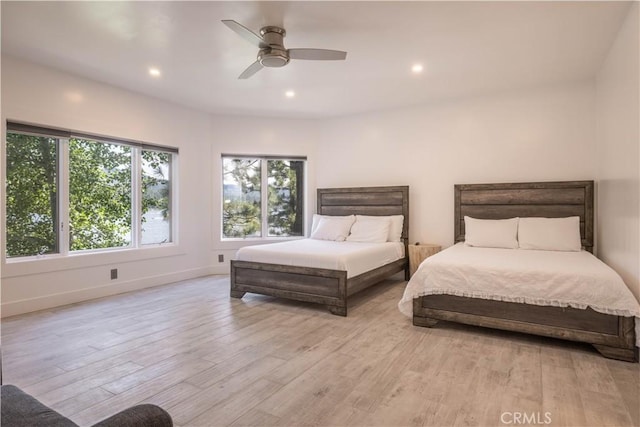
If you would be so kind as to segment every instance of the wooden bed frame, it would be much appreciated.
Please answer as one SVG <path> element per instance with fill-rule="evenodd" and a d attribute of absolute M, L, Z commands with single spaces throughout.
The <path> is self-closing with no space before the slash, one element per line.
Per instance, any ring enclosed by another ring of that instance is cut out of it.
<path fill-rule="evenodd" d="M 585 310 L 580 309 L 531 305 L 446 295 L 429 295 L 413 299 L 413 325 L 431 327 L 441 320 L 591 343 L 604 357 L 634 362 L 638 362 L 638 350 L 635 346 L 634 318 L 602 314 L 589 308 Z M 552 182 L 454 185 L 454 226 L 456 242 L 464 241 L 464 216 L 485 219 L 501 219 L 515 217 L 557 217 L 580 216 L 582 244 L 586 250 L 593 252 L 594 211 L 593 207 L 594 193 L 594 181 L 575 181 L 571 182 Z"/>
<path fill-rule="evenodd" d="M 291 299 L 325 304 L 333 315 L 347 316 L 347 298 L 352 295 L 400 271 L 405 270 L 405 279 L 408 280 L 408 258 L 409 186 L 390 186 L 388 187 L 369 187 L 322 189 L 317 189 L 317 214 L 338 216 L 354 214 L 380 216 L 385 215 L 404 215 L 402 238 L 405 248 L 405 257 L 396 261 L 348 279 L 346 271 L 233 260 L 231 261 L 230 292 L 231 297 L 242 298 L 246 292 L 255 293 Z"/>

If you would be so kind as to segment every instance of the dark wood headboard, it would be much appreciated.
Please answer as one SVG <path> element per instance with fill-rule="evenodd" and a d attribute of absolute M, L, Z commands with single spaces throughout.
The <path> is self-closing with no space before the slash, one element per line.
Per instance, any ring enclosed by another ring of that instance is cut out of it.
<path fill-rule="evenodd" d="M 349 215 L 353 214 L 377 216 L 392 215 L 404 215 L 402 238 L 406 247 L 408 243 L 409 211 L 409 186 L 387 186 L 383 187 L 369 187 L 337 188 L 317 189 L 317 213 L 323 215 Z"/>
<path fill-rule="evenodd" d="M 455 242 L 464 241 L 465 232 L 464 225 L 464 216 L 468 216 L 481 219 L 503 219 L 515 217 L 544 217 L 553 218 L 575 216 L 580 216 L 580 229 L 582 240 L 582 244 L 588 252 L 593 250 L 594 223 L 594 181 L 567 181 L 565 182 L 505 183 L 491 184 L 466 184 L 454 186 L 454 234 Z"/>

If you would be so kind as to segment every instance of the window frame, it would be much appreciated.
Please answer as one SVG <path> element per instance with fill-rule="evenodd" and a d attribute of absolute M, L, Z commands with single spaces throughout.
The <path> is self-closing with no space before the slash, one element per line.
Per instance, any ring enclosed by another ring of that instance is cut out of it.
<path fill-rule="evenodd" d="M 257 242 L 276 241 L 295 240 L 304 238 L 306 233 L 307 187 L 308 172 L 307 174 L 308 161 L 307 156 L 291 155 L 265 155 L 243 154 L 235 154 L 221 153 L 220 158 L 220 176 L 221 180 L 220 189 L 220 217 L 219 226 L 220 232 L 218 237 L 222 243 L 227 242 Z M 260 187 L 261 207 L 261 235 L 248 237 L 224 237 L 224 159 L 253 159 L 260 160 L 261 188 Z M 279 236 L 269 235 L 268 200 L 269 185 L 268 163 L 270 160 L 293 161 L 301 161 L 304 163 L 303 172 L 302 193 L 302 200 L 301 205 L 303 208 L 302 233 L 298 236 Z"/>
<path fill-rule="evenodd" d="M 66 166 L 65 171 L 67 178 L 63 183 L 62 193 L 66 198 L 64 206 L 66 215 L 66 223 L 66 230 L 63 230 L 64 222 L 62 219 L 59 221 L 60 227 L 59 233 L 65 240 L 65 253 L 62 255 L 89 254 L 99 252 L 124 250 L 137 248 L 136 234 L 135 229 L 139 216 L 136 212 L 136 199 L 139 193 L 136 177 L 136 158 L 139 157 L 139 150 L 134 147 L 130 147 L 131 151 L 130 158 L 130 168 L 131 190 L 130 215 L 131 226 L 130 233 L 130 241 L 128 245 L 114 247 L 83 249 L 72 250 L 70 246 L 70 236 L 69 229 L 71 226 L 71 220 L 69 214 L 71 206 L 70 198 L 71 194 L 70 183 L 70 172 L 71 168 L 70 149 L 70 139 L 80 139 L 94 143 L 129 146 L 129 144 L 118 144 L 112 140 L 107 142 L 94 138 L 83 137 L 83 138 L 72 136 L 71 138 L 60 140 L 65 144 L 64 155 L 67 161 L 64 166 Z"/>
<path fill-rule="evenodd" d="M 178 148 L 146 143 L 137 141 L 33 125 L 7 120 L 4 135 L 4 143 L 2 152 L 6 156 L 7 139 L 10 133 L 22 134 L 55 138 L 58 155 L 57 163 L 58 185 L 56 220 L 57 224 L 56 239 L 57 252 L 53 253 L 21 256 L 8 256 L 6 245 L 7 241 L 7 218 L 6 191 L 2 198 L 3 215 L 2 256 L 2 265 L 16 264 L 44 260 L 62 259 L 89 255 L 178 246 L 178 231 L 177 226 L 178 210 L 177 197 L 179 152 Z M 70 164 L 69 145 L 72 138 L 81 139 L 106 144 L 129 146 L 131 150 L 130 166 L 131 182 L 131 204 L 130 208 L 131 224 L 131 237 L 128 245 L 117 247 L 71 250 L 69 233 L 70 217 Z M 152 243 L 142 244 L 142 151 L 156 151 L 170 154 L 169 181 L 170 241 L 163 243 Z M 6 185 L 6 167 L 1 181 Z M 6 157 L 3 158 L 6 166 Z"/>
<path fill-rule="evenodd" d="M 146 147 L 136 151 L 137 160 L 134 166 L 138 169 L 135 173 L 140 179 L 135 183 L 137 186 L 134 197 L 133 202 L 135 202 L 136 222 L 139 226 L 138 233 L 136 233 L 136 244 L 143 248 L 157 246 L 165 246 L 174 243 L 177 239 L 177 221 L 176 223 L 177 213 L 176 191 L 177 185 L 175 179 L 177 176 L 177 168 L 178 156 L 159 148 L 151 148 L 147 145 Z M 142 218 L 144 214 L 142 210 L 142 204 L 143 196 L 142 192 L 144 179 L 143 172 L 143 164 L 142 151 L 155 151 L 170 154 L 168 169 L 169 183 L 169 189 L 168 200 L 170 217 L 169 228 L 170 241 L 157 243 L 142 243 L 143 235 Z"/>

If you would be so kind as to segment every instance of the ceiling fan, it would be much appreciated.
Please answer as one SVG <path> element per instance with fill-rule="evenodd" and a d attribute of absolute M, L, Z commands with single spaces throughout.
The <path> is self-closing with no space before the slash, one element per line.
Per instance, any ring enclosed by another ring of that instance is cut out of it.
<path fill-rule="evenodd" d="M 283 43 L 283 39 L 286 35 L 285 29 L 275 26 L 266 26 L 260 29 L 260 35 L 233 20 L 221 20 L 225 25 L 245 39 L 256 46 L 260 49 L 257 56 L 257 60 L 253 63 L 240 74 L 239 79 L 246 79 L 252 76 L 264 67 L 282 67 L 288 64 L 291 59 L 312 60 L 345 60 L 347 52 L 342 51 L 323 49 L 306 48 L 286 49 Z"/>

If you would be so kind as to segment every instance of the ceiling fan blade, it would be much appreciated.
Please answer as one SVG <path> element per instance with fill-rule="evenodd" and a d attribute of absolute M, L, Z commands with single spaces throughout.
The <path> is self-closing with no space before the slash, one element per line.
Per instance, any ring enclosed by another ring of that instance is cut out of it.
<path fill-rule="evenodd" d="M 263 68 L 263 65 L 258 61 L 256 61 L 253 63 L 242 72 L 238 78 L 239 79 L 248 79 Z"/>
<path fill-rule="evenodd" d="M 221 20 L 225 25 L 249 42 L 260 48 L 268 47 L 268 44 L 257 34 L 237 22 L 233 20 Z"/>
<path fill-rule="evenodd" d="M 346 58 L 347 52 L 341 51 L 324 49 L 304 48 L 297 48 L 295 49 L 289 49 L 288 51 L 290 59 L 313 60 L 345 60 Z"/>

